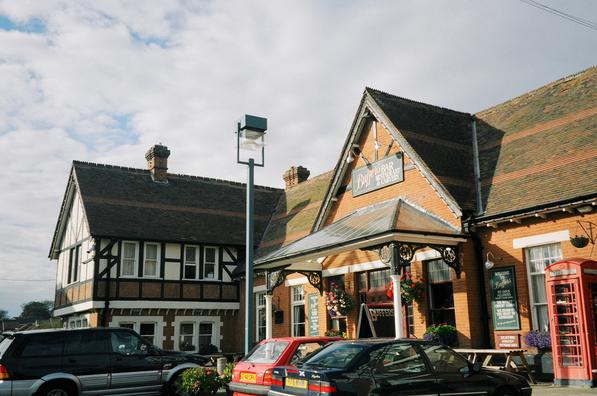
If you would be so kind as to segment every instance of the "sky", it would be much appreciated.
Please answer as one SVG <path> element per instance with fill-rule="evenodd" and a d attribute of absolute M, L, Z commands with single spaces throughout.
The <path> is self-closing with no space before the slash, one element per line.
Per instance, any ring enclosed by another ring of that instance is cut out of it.
<path fill-rule="evenodd" d="M 72 160 L 146 168 L 145 153 L 152 144 L 162 143 L 170 147 L 169 172 L 245 181 L 247 168 L 235 163 L 235 123 L 244 113 L 268 117 L 266 167 L 257 169 L 255 177 L 258 184 L 283 187 L 282 173 L 293 164 L 307 167 L 313 176 L 333 168 L 366 86 L 416 100 L 471 113 L 497 104 L 545 84 L 597 64 L 597 32 L 515 0 L 394 1 L 314 0 L 197 1 L 35 0 L 0 0 L 0 308 L 18 316 L 21 304 L 34 300 L 53 299 L 56 264 L 47 257 Z M 540 0 L 543 4 L 597 22 L 597 2 L 590 0 Z"/>

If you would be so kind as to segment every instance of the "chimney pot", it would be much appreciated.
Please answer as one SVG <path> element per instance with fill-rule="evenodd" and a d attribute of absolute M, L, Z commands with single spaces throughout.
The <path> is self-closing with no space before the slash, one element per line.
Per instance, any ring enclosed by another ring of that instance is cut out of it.
<path fill-rule="evenodd" d="M 308 169 L 301 166 L 296 167 L 292 166 L 282 175 L 286 185 L 286 190 L 301 183 L 307 180 L 310 174 L 310 172 Z"/>
<path fill-rule="evenodd" d="M 156 182 L 167 183 L 167 162 L 170 152 L 166 145 L 157 144 L 153 146 L 149 149 L 145 155 L 145 157 L 148 162 L 148 168 L 150 172 L 152 179 Z"/>

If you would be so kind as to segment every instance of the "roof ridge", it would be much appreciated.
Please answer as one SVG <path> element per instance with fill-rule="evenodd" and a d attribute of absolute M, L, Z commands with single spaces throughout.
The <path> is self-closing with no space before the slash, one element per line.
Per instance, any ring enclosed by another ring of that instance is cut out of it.
<path fill-rule="evenodd" d="M 579 76 L 588 72 L 593 69 L 597 69 L 597 65 L 595 65 L 583 70 L 569 75 L 547 83 L 541 86 L 526 92 L 483 110 L 477 112 L 472 115 L 476 116 L 482 114 L 490 113 L 496 110 L 496 108 L 500 107 L 506 104 L 514 102 L 522 98 L 527 96 L 531 96 L 535 94 L 539 91 L 546 88 L 556 86 L 579 77 Z"/>
<path fill-rule="evenodd" d="M 199 176 L 175 173 L 168 173 L 168 176 L 179 178 L 202 181 L 221 184 L 226 184 L 234 186 L 245 186 L 246 183 L 237 182 L 229 180 Z M 149 173 L 149 170 L 145 169 L 136 168 L 90 162 L 77 160 L 73 160 L 73 165 L 78 164 L 98 167 L 137 173 Z M 283 191 L 283 189 L 269 186 L 256 185 L 253 187 L 264 190 L 279 192 Z"/>
<path fill-rule="evenodd" d="M 472 114 L 455 110 L 448 108 L 427 103 L 420 101 L 418 101 L 400 96 L 395 95 L 384 91 L 369 87 L 365 87 L 365 91 L 371 91 L 375 92 L 395 98 L 409 103 L 426 107 L 436 111 L 445 112 L 455 113 L 455 114 L 460 116 L 471 117 Z"/>

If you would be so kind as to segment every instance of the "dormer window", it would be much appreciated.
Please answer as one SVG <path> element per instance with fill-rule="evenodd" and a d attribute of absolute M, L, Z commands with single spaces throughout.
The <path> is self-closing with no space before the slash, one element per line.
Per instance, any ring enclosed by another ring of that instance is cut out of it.
<path fill-rule="evenodd" d="M 121 271 L 120 275 L 124 277 L 135 277 L 137 273 L 138 261 L 138 242 L 128 242 L 124 241 L 122 245 L 122 256 Z"/>
<path fill-rule="evenodd" d="M 158 277 L 159 250 L 159 245 L 156 243 L 145 243 L 144 261 L 143 274 L 146 277 Z"/>

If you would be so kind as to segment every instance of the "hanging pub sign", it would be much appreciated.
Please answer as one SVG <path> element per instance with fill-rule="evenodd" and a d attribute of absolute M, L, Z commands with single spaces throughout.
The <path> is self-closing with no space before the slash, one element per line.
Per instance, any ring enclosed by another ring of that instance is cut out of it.
<path fill-rule="evenodd" d="M 318 293 L 312 293 L 308 295 L 308 314 L 309 332 L 309 336 L 319 336 L 319 322 L 318 299 Z"/>
<path fill-rule="evenodd" d="M 492 307 L 494 330 L 519 330 L 520 328 L 516 291 L 515 270 L 514 266 L 513 267 L 500 268 L 492 269 L 490 281 L 492 294 Z"/>
<path fill-rule="evenodd" d="M 396 154 L 389 156 L 365 166 L 353 170 L 352 175 L 352 195 L 354 197 L 400 182 L 404 181 L 404 175 L 403 156 L 401 152 Z"/>

